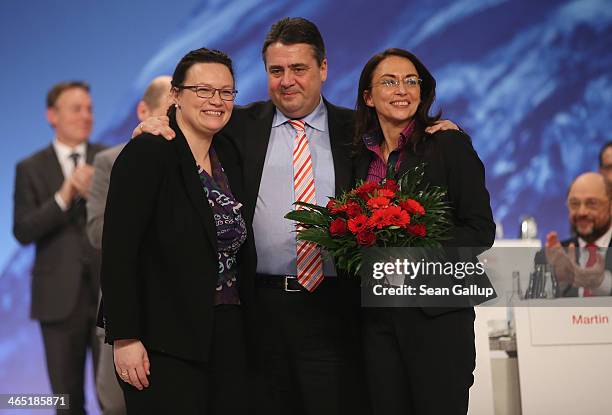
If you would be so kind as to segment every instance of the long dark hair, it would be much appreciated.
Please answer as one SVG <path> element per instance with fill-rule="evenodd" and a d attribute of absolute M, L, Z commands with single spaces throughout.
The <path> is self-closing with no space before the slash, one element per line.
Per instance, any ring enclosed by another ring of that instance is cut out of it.
<path fill-rule="evenodd" d="M 440 112 L 434 115 L 429 115 L 430 109 L 435 99 L 435 88 L 436 82 L 430 72 L 418 58 L 413 54 L 405 50 L 397 48 L 390 48 L 373 56 L 365 65 L 361 73 L 358 88 L 356 106 L 354 142 L 356 146 L 360 146 L 364 135 L 374 133 L 381 130 L 377 114 L 375 109 L 366 105 L 364 98 L 364 92 L 371 89 L 373 73 L 381 62 L 386 58 L 392 56 L 398 56 L 408 59 L 415 67 L 419 76 L 422 80 L 420 85 L 421 91 L 421 101 L 414 116 L 415 124 L 412 134 L 409 138 L 408 143 L 411 144 L 415 152 L 418 145 L 424 138 L 425 134 L 424 130 L 440 118 L 441 114 Z"/>

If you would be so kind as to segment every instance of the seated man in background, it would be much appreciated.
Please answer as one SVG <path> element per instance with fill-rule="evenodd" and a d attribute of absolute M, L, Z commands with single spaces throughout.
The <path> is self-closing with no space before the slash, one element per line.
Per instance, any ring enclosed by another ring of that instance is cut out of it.
<path fill-rule="evenodd" d="M 570 223 L 574 236 L 560 243 L 556 232 L 551 232 L 547 235 L 545 252 L 548 263 L 553 264 L 555 276 L 559 284 L 557 295 L 563 297 L 576 297 L 605 296 L 612 295 L 612 255 L 606 255 L 612 238 L 611 216 L 612 204 L 612 186 L 601 173 L 590 172 L 579 175 L 570 186 L 567 197 L 567 202 Z"/>
<path fill-rule="evenodd" d="M 93 163 L 94 171 L 89 197 L 87 201 L 87 224 L 86 229 L 89 240 L 96 249 L 100 249 L 101 245 L 106 199 L 109 187 L 111 171 L 115 160 L 125 145 L 125 143 L 121 143 L 96 155 Z M 96 379 L 96 388 L 103 415 L 124 415 L 126 411 L 123 393 L 115 376 L 112 346 L 104 343 L 104 330 L 99 327 L 97 333 L 99 344 L 100 354 Z M 154 116 L 165 115 L 170 103 L 168 99 L 171 86 L 171 76 L 159 76 L 150 83 L 137 107 L 137 117 L 141 121 Z"/>

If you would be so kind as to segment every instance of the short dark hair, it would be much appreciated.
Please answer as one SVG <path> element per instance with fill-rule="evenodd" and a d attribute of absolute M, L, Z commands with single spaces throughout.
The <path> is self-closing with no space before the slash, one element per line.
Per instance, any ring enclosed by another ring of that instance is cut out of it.
<path fill-rule="evenodd" d="M 604 144 L 599 153 L 599 167 L 602 168 L 603 166 L 603 155 L 604 153 L 607 149 L 612 147 L 612 141 L 608 141 L 608 142 Z"/>
<path fill-rule="evenodd" d="M 326 57 L 324 41 L 316 25 L 312 22 L 306 19 L 299 17 L 290 18 L 288 17 L 280 20 L 273 24 L 265 39 L 262 49 L 262 57 L 265 65 L 266 61 L 265 54 L 268 47 L 274 43 L 279 42 L 285 45 L 292 45 L 300 43 L 308 44 L 312 47 L 314 56 L 320 66 Z"/>
<path fill-rule="evenodd" d="M 46 104 L 47 108 L 54 107 L 60 95 L 64 92 L 70 89 L 77 88 L 84 89 L 88 94 L 90 91 L 90 85 L 83 81 L 65 81 L 56 84 L 48 91 L 46 99 Z"/>
<path fill-rule="evenodd" d="M 396 48 L 390 48 L 373 56 L 365 65 L 361 73 L 357 92 L 354 141 L 356 145 L 360 144 L 365 134 L 373 133 L 381 129 L 376 112 L 374 108 L 367 106 L 363 97 L 365 91 L 371 89 L 372 79 L 373 74 L 380 63 L 386 58 L 392 56 L 397 56 L 405 58 L 412 62 L 416 69 L 419 76 L 422 80 L 420 85 L 421 91 L 421 100 L 414 115 L 415 123 L 414 129 L 409 141 L 415 148 L 424 137 L 424 130 L 440 118 L 440 113 L 433 115 L 429 115 L 430 108 L 435 100 L 435 93 L 436 81 L 424 64 L 412 53 L 402 49 Z"/>
<path fill-rule="evenodd" d="M 175 69 L 173 74 L 171 83 L 172 87 L 176 88 L 182 85 L 186 77 L 188 69 L 195 64 L 200 63 L 218 63 L 226 66 L 234 79 L 234 74 L 232 62 L 228 55 L 221 51 L 204 48 L 198 48 L 200 49 L 193 50 L 189 52 L 180 60 Z"/>

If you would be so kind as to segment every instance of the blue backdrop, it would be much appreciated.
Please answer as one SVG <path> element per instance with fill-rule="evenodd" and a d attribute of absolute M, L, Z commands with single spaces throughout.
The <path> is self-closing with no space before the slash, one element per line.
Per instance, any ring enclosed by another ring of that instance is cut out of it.
<path fill-rule="evenodd" d="M 93 2 L 69 0 L 36 4 L 6 0 L 0 4 L 0 50 L 3 62 L 0 80 L 3 146 L 0 154 L 1 208 L 0 222 L 0 392 L 46 392 L 48 388 L 37 326 L 28 321 L 30 267 L 33 253 L 31 248 L 19 248 L 11 235 L 12 188 L 15 162 L 50 142 L 53 135 L 44 118 L 44 94 L 53 83 L 73 77 L 91 82 L 96 118 L 93 140 L 110 144 L 126 140 L 136 123 L 134 107 L 148 82 L 157 75 L 170 74 L 179 58 L 191 49 L 204 46 L 226 50 L 234 60 L 237 74 L 238 104 L 266 98 L 266 78 L 260 55 L 261 43 L 271 23 L 287 15 L 308 17 L 319 26 L 328 48 L 329 75 L 323 94 L 334 103 L 353 108 L 358 75 L 367 59 L 376 52 L 394 46 L 409 49 L 419 56 L 438 80 L 438 105 L 445 117 L 455 121 L 470 134 L 487 170 L 487 179 L 496 220 L 503 224 L 507 236 L 516 236 L 519 216 L 532 213 L 540 226 L 540 237 L 553 228 L 565 236 L 568 230 L 564 200 L 565 190 L 575 174 L 597 168 L 597 151 L 611 135 L 605 130 L 612 119 L 612 6 L 608 0 L 540 1 L 469 0 L 424 2 L 395 0 L 337 2 L 324 0 L 292 1 L 238 0 L 184 1 L 173 5 L 161 0 L 142 2 Z"/>

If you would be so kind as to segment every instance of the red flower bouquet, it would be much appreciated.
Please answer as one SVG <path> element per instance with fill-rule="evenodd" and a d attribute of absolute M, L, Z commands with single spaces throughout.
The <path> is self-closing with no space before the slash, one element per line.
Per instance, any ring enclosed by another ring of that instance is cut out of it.
<path fill-rule="evenodd" d="M 361 265 L 361 248 L 370 246 L 389 247 L 439 247 L 450 227 L 448 216 L 449 207 L 445 200 L 446 191 L 438 187 L 420 187 L 424 173 L 424 165 L 420 165 L 409 171 L 396 181 L 388 178 L 379 183 L 361 183 L 355 188 L 335 198 L 331 198 L 326 207 L 297 202 L 298 209 L 288 213 L 285 217 L 300 223 L 303 227 L 298 233 L 298 239 L 316 243 L 333 256 L 339 268 L 357 274 Z"/>

